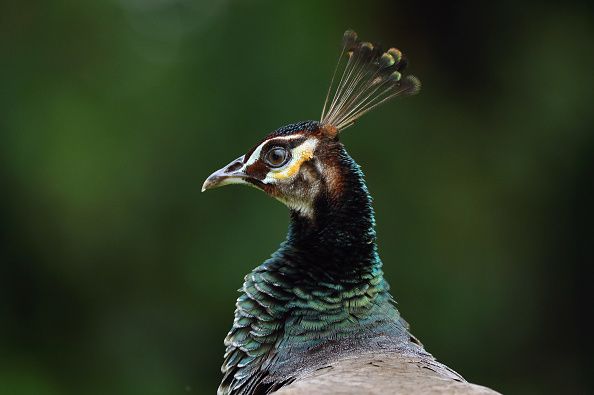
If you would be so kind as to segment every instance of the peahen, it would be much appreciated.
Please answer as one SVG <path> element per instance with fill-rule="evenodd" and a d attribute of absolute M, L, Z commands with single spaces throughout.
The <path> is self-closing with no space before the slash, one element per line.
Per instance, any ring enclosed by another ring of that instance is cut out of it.
<path fill-rule="evenodd" d="M 362 170 L 349 155 L 339 140 L 339 134 L 364 114 L 390 98 L 415 94 L 421 89 L 417 77 L 402 74 L 407 62 L 395 47 L 384 51 L 369 42 L 361 42 L 353 31 L 346 31 L 343 40 L 343 50 L 329 88 L 320 121 L 306 121 L 284 126 L 271 133 L 246 153 L 214 173 L 204 182 L 203 191 L 230 184 L 245 184 L 261 190 L 285 204 L 290 209 L 290 223 L 287 238 L 270 258 L 247 275 L 237 302 L 233 325 L 225 340 L 226 350 L 222 367 L 223 377 L 217 393 L 239 395 L 266 394 L 277 391 L 281 394 L 389 394 L 421 393 L 496 394 L 492 390 L 466 382 L 459 374 L 435 360 L 409 331 L 408 325 L 399 314 L 382 271 L 382 262 L 377 252 L 374 214 Z"/>

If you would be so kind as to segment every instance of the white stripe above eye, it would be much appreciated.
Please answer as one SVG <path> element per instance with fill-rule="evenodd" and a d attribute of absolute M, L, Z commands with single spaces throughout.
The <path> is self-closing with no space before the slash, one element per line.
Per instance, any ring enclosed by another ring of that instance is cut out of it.
<path fill-rule="evenodd" d="M 285 141 L 302 138 L 304 134 L 295 134 L 297 135 L 283 136 L 275 137 L 264 141 L 253 151 L 250 157 L 246 162 L 243 168 L 245 168 L 251 165 L 257 161 L 260 157 L 261 151 L 264 145 L 265 145 L 271 141 Z"/>

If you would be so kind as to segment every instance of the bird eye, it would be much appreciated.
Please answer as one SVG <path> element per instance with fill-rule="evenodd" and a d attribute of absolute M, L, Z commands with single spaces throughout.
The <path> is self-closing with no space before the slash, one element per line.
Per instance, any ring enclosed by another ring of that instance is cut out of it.
<path fill-rule="evenodd" d="M 268 165 L 272 167 L 280 167 L 287 162 L 289 158 L 289 154 L 286 148 L 280 147 L 274 147 L 268 151 L 264 158 Z"/>

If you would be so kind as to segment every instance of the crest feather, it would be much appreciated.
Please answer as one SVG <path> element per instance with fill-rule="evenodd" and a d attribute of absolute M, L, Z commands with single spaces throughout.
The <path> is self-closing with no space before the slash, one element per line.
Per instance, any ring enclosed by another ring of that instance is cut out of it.
<path fill-rule="evenodd" d="M 393 48 L 383 51 L 380 47 L 369 42 L 361 42 L 354 31 L 348 29 L 343 36 L 343 48 L 329 87 L 321 117 L 321 124 L 331 126 L 337 133 L 352 125 L 357 119 L 377 106 L 394 97 L 414 95 L 419 92 L 421 85 L 419 79 L 411 75 L 403 76 L 402 74 L 408 62 L 400 50 Z M 340 80 L 334 88 L 334 79 L 342 69 Z M 343 57 L 347 59 L 343 63 Z"/>

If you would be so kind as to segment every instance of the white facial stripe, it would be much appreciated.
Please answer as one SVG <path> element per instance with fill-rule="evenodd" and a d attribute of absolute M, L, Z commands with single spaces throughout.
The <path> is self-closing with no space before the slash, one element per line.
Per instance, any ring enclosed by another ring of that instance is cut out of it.
<path fill-rule="evenodd" d="M 291 152 L 292 156 L 291 160 L 284 166 L 280 168 L 271 170 L 266 176 L 263 182 L 268 184 L 273 183 L 281 179 L 285 179 L 293 176 L 298 172 L 301 165 L 304 161 L 311 159 L 318 143 L 318 140 L 314 138 L 309 138 L 297 147 L 293 148 Z"/>
<path fill-rule="evenodd" d="M 304 136 L 301 133 L 296 135 L 274 137 L 273 139 L 266 140 L 259 145 L 253 152 L 250 157 L 244 165 L 243 169 L 251 165 L 257 161 L 260 157 L 261 151 L 264 145 L 271 141 L 286 141 L 301 138 Z"/>

